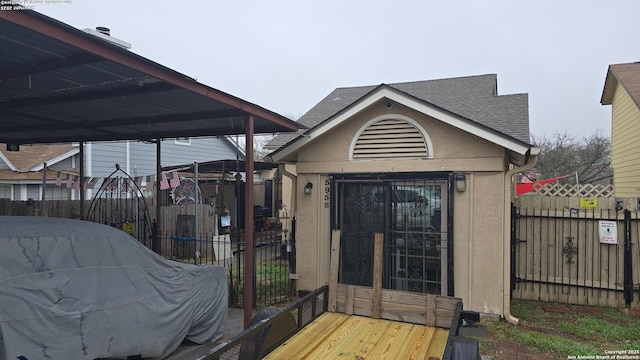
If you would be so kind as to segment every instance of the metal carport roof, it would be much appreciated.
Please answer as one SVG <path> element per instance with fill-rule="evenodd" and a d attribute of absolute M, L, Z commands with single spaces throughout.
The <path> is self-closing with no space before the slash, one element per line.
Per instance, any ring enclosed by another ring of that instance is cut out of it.
<path fill-rule="evenodd" d="M 11 144 L 50 143 L 111 140 L 141 140 L 187 136 L 209 136 L 245 133 L 245 123 L 250 115 L 254 121 L 254 133 L 271 133 L 296 131 L 301 125 L 273 112 L 198 82 L 193 79 L 102 39 L 31 10 L 17 11 L 0 11 L 0 136 L 0 142 Z"/>
<path fill-rule="evenodd" d="M 0 143 L 14 144 L 55 143 L 116 140 L 154 140 L 162 138 L 247 134 L 246 154 L 253 154 L 253 133 L 271 133 L 295 131 L 304 126 L 268 110 L 198 82 L 191 78 L 97 37 L 31 10 L 0 11 Z M 245 311 L 245 327 L 249 326 L 252 315 L 251 299 L 253 266 L 253 251 L 252 206 L 246 206 L 246 247 L 244 303 Z M 247 182 L 246 204 L 253 204 L 251 183 Z M 248 155 L 246 163 L 249 173 L 253 168 L 253 159 Z"/>

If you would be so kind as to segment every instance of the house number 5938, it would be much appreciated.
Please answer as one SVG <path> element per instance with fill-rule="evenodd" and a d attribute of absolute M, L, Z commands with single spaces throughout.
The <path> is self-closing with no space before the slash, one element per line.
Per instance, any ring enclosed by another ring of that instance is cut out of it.
<path fill-rule="evenodd" d="M 331 182 L 329 178 L 327 178 L 326 180 L 325 178 L 325 182 L 324 193 L 325 191 L 324 200 L 324 206 L 325 208 L 329 208 L 330 206 L 330 190 L 331 190 L 330 186 Z"/>

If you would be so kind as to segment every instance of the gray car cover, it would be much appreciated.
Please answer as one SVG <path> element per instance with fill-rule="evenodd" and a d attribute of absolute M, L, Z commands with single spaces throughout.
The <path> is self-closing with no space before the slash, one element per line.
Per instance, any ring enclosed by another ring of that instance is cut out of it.
<path fill-rule="evenodd" d="M 36 217 L 0 217 L 0 359 L 14 360 L 123 358 L 139 355 L 143 358 L 160 359 L 174 351 L 184 339 L 199 343 L 213 342 L 222 336 L 227 316 L 227 281 L 224 267 L 215 266 L 199 266 L 176 262 L 162 258 L 122 231 L 105 225 L 77 220 Z"/>

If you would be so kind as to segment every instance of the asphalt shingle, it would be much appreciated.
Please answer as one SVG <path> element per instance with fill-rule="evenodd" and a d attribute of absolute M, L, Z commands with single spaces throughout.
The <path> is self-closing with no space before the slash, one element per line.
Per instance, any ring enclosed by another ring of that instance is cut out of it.
<path fill-rule="evenodd" d="M 528 108 L 528 94 L 497 95 L 497 75 L 493 74 L 482 75 L 422 81 L 387 84 L 391 87 L 425 102 L 432 104 L 498 132 L 526 143 L 530 143 Z M 311 129 L 358 100 L 378 86 L 353 87 L 337 88 L 318 103 L 301 117 L 298 121 Z M 292 133 L 279 135 L 269 142 L 267 148 L 274 150 L 280 148 L 296 138 L 299 134 Z"/>

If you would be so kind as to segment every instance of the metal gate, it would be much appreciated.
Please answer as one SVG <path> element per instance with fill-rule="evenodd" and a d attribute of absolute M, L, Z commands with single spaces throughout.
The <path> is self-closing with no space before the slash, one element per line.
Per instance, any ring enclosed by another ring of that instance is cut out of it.
<path fill-rule="evenodd" d="M 607 306 L 638 306 L 640 299 L 640 255 L 638 251 L 640 232 L 640 213 L 613 209 L 588 210 L 576 208 L 529 207 L 512 205 L 511 228 L 511 295 L 515 298 L 575 304 Z"/>
<path fill-rule="evenodd" d="M 116 166 L 116 170 L 105 178 L 101 186 L 93 198 L 88 211 L 87 220 L 116 227 L 128 233 L 134 237 L 148 248 L 152 248 L 152 242 L 151 238 L 152 234 L 151 221 L 144 196 L 138 185 L 125 171 Z"/>

